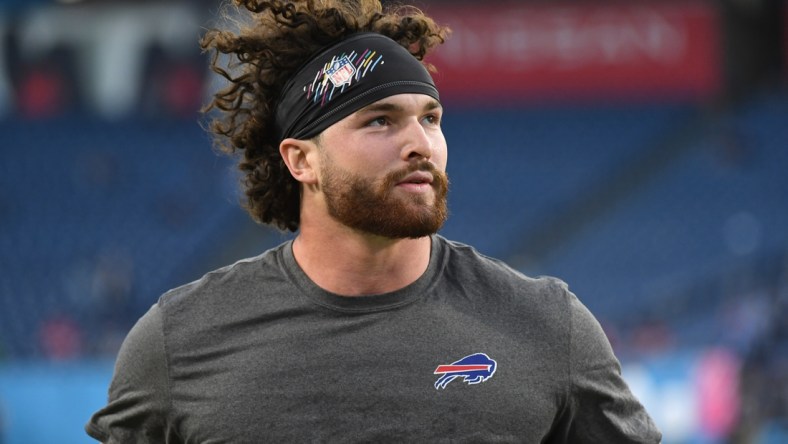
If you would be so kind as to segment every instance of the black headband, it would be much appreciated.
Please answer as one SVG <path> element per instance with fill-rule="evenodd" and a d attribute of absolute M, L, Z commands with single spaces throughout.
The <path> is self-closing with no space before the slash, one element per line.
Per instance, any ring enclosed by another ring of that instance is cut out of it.
<path fill-rule="evenodd" d="M 278 141 L 287 138 L 308 139 L 317 135 L 328 127 L 367 105 L 392 95 L 406 93 L 418 93 L 427 95 L 439 100 L 438 92 L 428 71 L 408 50 L 389 38 L 377 33 L 367 32 L 353 35 L 321 51 L 302 66 L 285 86 L 276 110 L 275 120 Z"/>

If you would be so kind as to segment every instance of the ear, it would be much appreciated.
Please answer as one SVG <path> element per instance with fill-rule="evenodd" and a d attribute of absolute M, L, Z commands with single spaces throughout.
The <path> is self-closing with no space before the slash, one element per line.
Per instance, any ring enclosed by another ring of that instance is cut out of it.
<path fill-rule="evenodd" d="M 317 175 L 312 162 L 313 157 L 312 153 L 316 151 L 316 146 L 312 141 L 287 138 L 280 143 L 279 150 L 282 157 L 292 176 L 298 181 L 304 184 L 317 184 Z"/>

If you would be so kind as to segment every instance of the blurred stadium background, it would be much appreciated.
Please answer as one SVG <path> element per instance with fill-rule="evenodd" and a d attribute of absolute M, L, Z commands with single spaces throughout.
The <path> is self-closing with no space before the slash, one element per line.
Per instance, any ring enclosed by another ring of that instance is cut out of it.
<path fill-rule="evenodd" d="M 450 147 L 450 219 L 442 233 L 505 260 L 529 275 L 547 274 L 562 277 L 600 319 L 623 364 L 626 379 L 648 407 L 670 443 L 788 443 L 788 85 L 787 2 L 782 0 L 421 2 L 416 3 L 455 30 L 452 38 L 432 61 L 447 109 L 444 128 Z M 217 86 L 196 43 L 219 9 L 216 1 L 99 1 L 3 0 L 0 11 L 0 444 L 90 442 L 81 429 L 91 413 L 104 404 L 115 352 L 129 328 L 162 292 L 240 258 L 257 254 L 288 236 L 252 223 L 239 207 L 238 178 L 232 160 L 213 153 L 197 109 Z"/>

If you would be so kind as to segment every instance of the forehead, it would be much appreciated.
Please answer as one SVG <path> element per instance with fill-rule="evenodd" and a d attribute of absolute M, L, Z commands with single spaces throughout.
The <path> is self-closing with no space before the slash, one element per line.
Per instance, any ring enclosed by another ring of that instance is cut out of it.
<path fill-rule="evenodd" d="M 351 116 L 361 114 L 380 111 L 417 112 L 422 112 L 426 110 L 438 109 L 442 108 L 440 103 L 432 97 L 424 94 L 412 93 L 404 93 L 390 96 L 383 98 L 368 105 L 351 114 Z"/>

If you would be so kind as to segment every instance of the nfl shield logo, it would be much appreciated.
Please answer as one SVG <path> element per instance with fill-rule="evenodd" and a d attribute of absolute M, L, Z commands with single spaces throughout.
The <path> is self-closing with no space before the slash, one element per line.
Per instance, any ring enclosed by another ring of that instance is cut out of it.
<path fill-rule="evenodd" d="M 345 84 L 349 84 L 356 70 L 352 63 L 346 55 L 340 59 L 333 62 L 328 70 L 326 70 L 326 74 L 334 87 L 339 87 Z"/>

